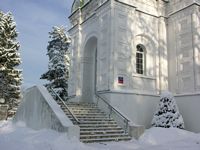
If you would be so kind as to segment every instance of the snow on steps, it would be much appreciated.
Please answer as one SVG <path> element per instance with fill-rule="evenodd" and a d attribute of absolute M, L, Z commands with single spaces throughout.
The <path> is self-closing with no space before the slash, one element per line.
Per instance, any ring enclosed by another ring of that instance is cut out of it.
<path fill-rule="evenodd" d="M 110 118 L 95 105 L 96 104 L 90 103 L 66 103 L 71 112 L 78 118 L 81 123 L 79 124 L 78 124 L 80 128 L 80 141 L 87 143 L 96 142 L 104 142 L 113 141 L 130 140 L 131 138 L 122 128 L 117 125 L 116 121 L 115 121 L 111 118 Z M 58 103 L 65 113 L 71 120 L 75 125 L 76 123 L 72 116 L 61 102 L 58 102 Z"/>

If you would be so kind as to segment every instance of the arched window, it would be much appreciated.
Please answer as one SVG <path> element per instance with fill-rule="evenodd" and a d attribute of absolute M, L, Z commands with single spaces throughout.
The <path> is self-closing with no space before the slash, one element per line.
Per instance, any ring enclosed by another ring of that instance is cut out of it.
<path fill-rule="evenodd" d="M 136 49 L 136 73 L 141 74 L 145 74 L 145 48 L 142 44 L 138 44 L 136 47 L 137 51 Z"/>

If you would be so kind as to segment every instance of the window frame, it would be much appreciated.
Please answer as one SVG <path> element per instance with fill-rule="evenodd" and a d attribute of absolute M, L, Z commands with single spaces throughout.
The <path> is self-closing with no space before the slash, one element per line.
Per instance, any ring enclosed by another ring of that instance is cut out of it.
<path fill-rule="evenodd" d="M 136 47 L 136 62 L 135 60 L 136 64 L 136 73 L 141 75 L 145 75 L 146 73 L 146 49 L 144 45 L 142 44 L 137 44 Z"/>

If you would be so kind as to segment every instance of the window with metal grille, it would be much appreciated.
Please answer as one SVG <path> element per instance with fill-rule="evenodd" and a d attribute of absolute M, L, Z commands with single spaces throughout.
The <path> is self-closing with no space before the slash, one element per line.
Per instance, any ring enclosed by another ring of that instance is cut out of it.
<path fill-rule="evenodd" d="M 137 51 L 136 49 L 136 73 L 140 74 L 144 74 L 145 70 L 145 47 L 143 45 L 139 44 L 136 46 Z"/>

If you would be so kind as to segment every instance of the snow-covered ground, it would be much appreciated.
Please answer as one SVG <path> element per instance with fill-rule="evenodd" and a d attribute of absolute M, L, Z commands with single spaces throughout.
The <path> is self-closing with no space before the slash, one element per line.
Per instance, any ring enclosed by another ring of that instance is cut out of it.
<path fill-rule="evenodd" d="M 26 127 L 24 123 L 17 123 L 17 125 L 13 125 L 11 122 L 3 121 L 4 122 L 0 122 L 0 150 L 66 150 L 64 149 L 71 150 L 94 150 L 94 148 L 88 148 L 85 144 L 81 143 L 76 139 L 68 140 L 68 138 L 66 134 L 62 134 L 57 132 L 56 131 L 47 129 L 36 131 Z"/>
<path fill-rule="evenodd" d="M 79 142 L 78 139 L 73 139 L 69 140 L 66 134 L 61 133 L 51 130 L 47 129 L 36 131 L 26 127 L 24 123 L 19 123 L 14 125 L 9 121 L 2 121 L 0 124 L 0 150 L 61 150 L 65 149 L 70 150 L 136 150 L 134 149 L 143 150 L 200 150 L 200 134 L 197 134 L 182 130 L 173 128 L 168 129 L 158 128 L 152 128 L 148 130 L 143 134 L 139 140 L 133 140 L 126 142 L 97 143 L 93 144 L 84 144 Z"/>

